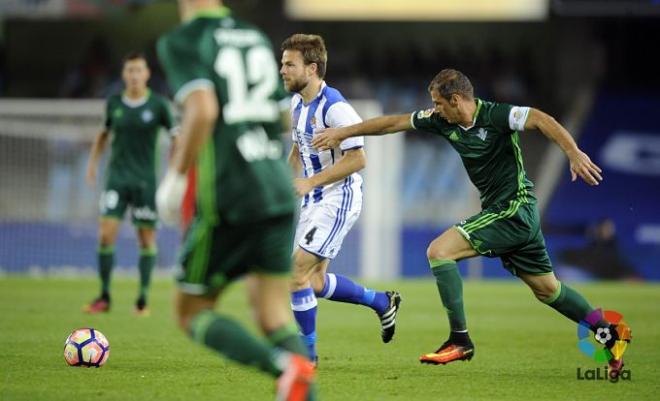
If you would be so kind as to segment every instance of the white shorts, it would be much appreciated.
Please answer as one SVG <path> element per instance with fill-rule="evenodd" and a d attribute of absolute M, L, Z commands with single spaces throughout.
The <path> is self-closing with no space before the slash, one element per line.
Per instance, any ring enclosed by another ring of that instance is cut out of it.
<path fill-rule="evenodd" d="M 346 191 L 338 191 L 330 196 L 326 197 L 318 203 L 309 203 L 306 207 L 301 209 L 300 215 L 296 231 L 294 245 L 322 258 L 332 259 L 338 254 L 344 239 L 360 215 L 362 203 L 362 195 L 359 187 Z"/>

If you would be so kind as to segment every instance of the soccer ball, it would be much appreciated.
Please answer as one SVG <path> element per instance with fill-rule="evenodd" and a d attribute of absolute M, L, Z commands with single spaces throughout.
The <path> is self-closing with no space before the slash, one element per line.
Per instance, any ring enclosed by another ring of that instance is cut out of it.
<path fill-rule="evenodd" d="M 98 330 L 91 328 L 81 328 L 73 331 L 67 338 L 64 345 L 64 359 L 69 366 L 101 367 L 106 363 L 110 353 L 110 347 L 107 338 Z"/>

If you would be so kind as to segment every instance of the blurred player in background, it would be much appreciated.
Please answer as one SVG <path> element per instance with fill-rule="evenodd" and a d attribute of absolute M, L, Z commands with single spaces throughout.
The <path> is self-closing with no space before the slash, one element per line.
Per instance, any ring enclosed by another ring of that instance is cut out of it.
<path fill-rule="evenodd" d="M 174 124 L 167 99 L 151 91 L 147 85 L 150 73 L 145 56 L 139 53 L 130 53 L 124 58 L 122 76 L 126 88 L 122 94 L 110 96 L 106 102 L 105 125 L 94 140 L 87 169 L 87 180 L 90 186 L 95 186 L 99 161 L 112 133 L 111 153 L 100 203 L 101 216 L 99 234 L 98 263 L 101 282 L 101 295 L 83 309 L 88 313 L 109 312 L 111 302 L 110 293 L 111 274 L 114 264 L 114 247 L 120 224 L 126 211 L 130 206 L 133 223 L 136 227 L 140 254 L 138 265 L 140 274 L 140 288 L 134 311 L 142 316 L 148 314 L 147 297 L 152 271 L 156 262 L 157 252 L 155 231 L 158 219 L 155 202 L 157 179 L 158 138 L 161 127 L 174 132 Z"/>
<path fill-rule="evenodd" d="M 183 108 L 180 145 L 166 176 L 158 189 L 157 200 L 164 222 L 175 224 L 178 219 L 188 171 L 196 164 L 197 205 L 195 218 L 187 233 L 181 253 L 176 304 L 179 326 L 196 341 L 239 363 L 256 367 L 276 378 L 278 400 L 306 400 L 314 397 L 314 370 L 297 330 L 288 303 L 295 202 L 290 171 L 283 157 L 280 114 L 276 95 L 279 84 L 278 69 L 270 42 L 262 32 L 252 25 L 236 18 L 216 0 L 179 0 L 183 25 L 160 39 L 158 46 L 159 57 L 176 100 Z M 268 339 L 268 344 L 256 338 L 233 319 L 213 311 L 216 301 L 226 286 L 244 275 L 248 275 L 247 286 L 257 325 Z"/>
<path fill-rule="evenodd" d="M 445 231 L 428 246 L 427 255 L 442 302 L 449 318 L 450 332 L 449 339 L 435 351 L 420 357 L 421 363 L 444 364 L 454 361 L 472 359 L 475 347 L 469 337 L 463 306 L 462 281 L 455 262 L 475 256 L 500 257 L 505 268 L 528 285 L 537 298 L 573 321 L 580 322 L 594 310 L 582 295 L 556 279 L 540 227 L 540 220 L 532 183 L 527 177 L 523 165 L 518 132 L 528 129 L 537 129 L 560 146 L 568 157 L 573 181 L 579 176 L 589 185 L 597 185 L 602 180 L 601 171 L 577 145 L 569 133 L 552 117 L 537 109 L 481 100 L 474 97 L 472 85 L 467 77 L 459 71 L 445 68 L 432 80 L 428 89 L 435 108 L 407 114 L 378 117 L 354 126 L 327 130 L 314 139 L 313 146 L 324 149 L 333 147 L 350 137 L 365 135 L 379 135 L 415 129 L 423 130 L 444 137 L 459 154 L 471 180 L 480 192 L 482 211 Z M 619 372 L 623 365 L 622 353 L 626 346 L 620 343 L 630 341 L 630 333 L 617 329 L 601 319 L 591 329 L 605 328 L 612 333 L 612 338 L 604 344 L 615 355 L 610 361 L 610 371 Z"/>
<path fill-rule="evenodd" d="M 366 158 L 361 137 L 347 139 L 327 150 L 319 152 L 310 145 L 316 131 L 328 127 L 343 127 L 361 122 L 360 117 L 337 90 L 327 85 L 324 80 L 327 62 L 327 52 L 323 39 L 317 35 L 295 34 L 285 40 L 282 45 L 282 66 L 280 72 L 287 90 L 295 93 L 291 101 L 292 145 L 288 160 L 295 174 L 294 184 L 297 195 L 302 197 L 302 207 L 295 236 L 294 267 L 294 278 L 292 288 L 292 308 L 312 359 L 317 363 L 316 334 L 317 296 L 336 301 L 364 305 L 374 310 L 380 318 L 382 340 L 387 344 L 395 333 L 395 319 L 401 298 L 398 292 L 378 292 L 360 285 L 345 276 L 326 273 L 329 263 L 338 253 L 344 239 L 360 215 L 362 204 L 362 178 L 357 172 L 365 167 Z M 301 169 L 305 177 L 300 177 Z"/>

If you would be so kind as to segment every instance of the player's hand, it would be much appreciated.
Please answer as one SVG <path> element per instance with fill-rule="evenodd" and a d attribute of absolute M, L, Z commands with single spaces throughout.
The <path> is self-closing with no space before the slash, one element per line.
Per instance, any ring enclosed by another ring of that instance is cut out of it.
<path fill-rule="evenodd" d="M 187 180 L 186 175 L 180 174 L 173 169 L 169 169 L 161 184 L 160 184 L 156 193 L 156 200 L 157 208 L 162 222 L 168 225 L 176 225 L 180 218 L 180 210 L 184 194 L 187 184 Z"/>
<path fill-rule="evenodd" d="M 311 184 L 309 179 L 303 178 L 295 178 L 294 181 L 294 188 L 296 193 L 298 197 L 302 197 L 304 196 L 313 190 L 314 186 Z"/>
<path fill-rule="evenodd" d="M 93 164 L 88 164 L 86 174 L 86 181 L 88 185 L 92 188 L 94 188 L 96 184 L 97 170 L 96 166 Z"/>
<path fill-rule="evenodd" d="M 570 165 L 571 177 L 572 181 L 576 180 L 578 176 L 584 180 L 588 185 L 598 185 L 601 180 L 603 179 L 601 175 L 602 171 L 601 168 L 591 161 L 587 154 L 578 149 L 568 154 Z"/>
<path fill-rule="evenodd" d="M 318 131 L 314 135 L 312 142 L 312 146 L 322 151 L 334 148 L 338 146 L 344 138 L 343 137 L 344 132 L 342 128 L 327 128 Z"/>

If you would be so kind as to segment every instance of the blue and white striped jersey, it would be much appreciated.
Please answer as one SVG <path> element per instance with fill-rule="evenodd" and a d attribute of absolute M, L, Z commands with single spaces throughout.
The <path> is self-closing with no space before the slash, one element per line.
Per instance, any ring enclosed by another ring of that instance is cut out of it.
<path fill-rule="evenodd" d="M 308 104 L 304 104 L 301 94 L 295 94 L 291 101 L 292 127 L 292 140 L 298 147 L 305 177 L 310 177 L 333 165 L 340 159 L 343 152 L 363 147 L 364 142 L 363 137 L 354 137 L 344 140 L 337 148 L 319 152 L 311 144 L 314 133 L 323 128 L 334 128 L 352 125 L 362 121 L 354 109 L 344 98 L 339 91 L 322 83 L 321 89 L 316 98 Z M 315 189 L 304 197 L 301 206 L 306 207 L 310 202 L 317 203 L 335 191 L 343 191 L 361 195 L 362 178 L 358 173 L 354 173 L 344 179 Z"/>

